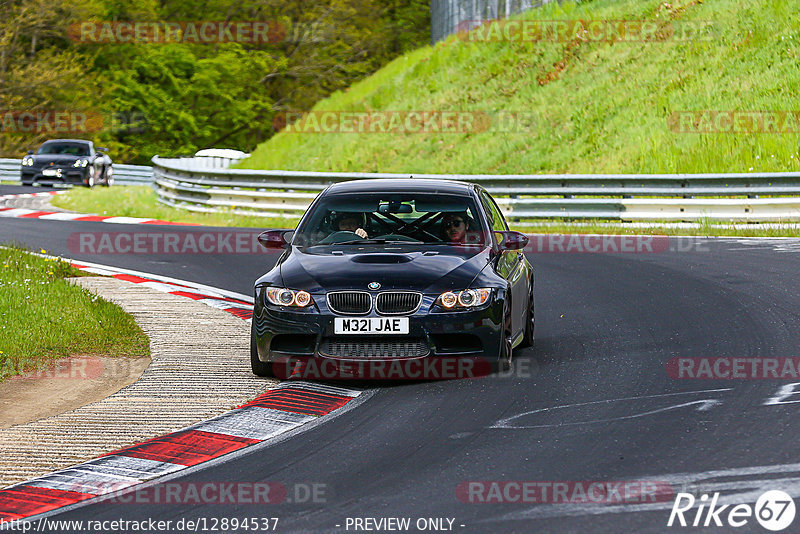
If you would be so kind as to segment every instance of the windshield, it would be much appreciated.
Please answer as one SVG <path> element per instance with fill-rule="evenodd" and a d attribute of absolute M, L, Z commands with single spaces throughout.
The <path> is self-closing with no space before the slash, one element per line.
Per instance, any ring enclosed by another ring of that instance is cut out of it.
<path fill-rule="evenodd" d="M 88 144 L 80 143 L 45 143 L 40 148 L 37 153 L 43 155 L 61 155 L 84 156 L 90 156 L 89 146 Z"/>
<path fill-rule="evenodd" d="M 322 198 L 299 226 L 292 243 L 301 246 L 356 244 L 414 243 L 433 245 L 458 244 L 479 246 L 486 244 L 486 233 L 482 227 L 474 200 L 468 196 L 415 193 L 395 193 L 391 194 L 370 194 L 332 195 Z"/>

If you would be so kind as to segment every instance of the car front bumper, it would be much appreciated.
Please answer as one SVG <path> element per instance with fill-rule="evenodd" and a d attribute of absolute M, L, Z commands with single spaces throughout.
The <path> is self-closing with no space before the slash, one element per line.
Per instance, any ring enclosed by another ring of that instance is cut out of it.
<path fill-rule="evenodd" d="M 369 368 L 387 370 L 386 364 L 401 362 L 409 374 L 415 374 L 424 369 L 438 379 L 447 372 L 446 366 L 459 365 L 458 361 L 464 359 L 475 363 L 479 375 L 499 361 L 504 336 L 503 321 L 504 304 L 495 291 L 491 301 L 482 308 L 466 311 L 440 311 L 433 305 L 437 295 L 424 295 L 419 309 L 412 314 L 398 316 L 409 318 L 409 333 L 401 335 L 374 334 L 340 335 L 334 334 L 334 318 L 344 316 L 334 313 L 329 309 L 324 295 L 314 295 L 315 310 L 291 311 L 264 303 L 262 294 L 257 289 L 253 319 L 259 360 L 276 364 L 303 362 L 320 367 L 323 363 L 332 369 L 330 364 L 335 363 L 337 369 L 358 367 L 361 378 L 371 378 Z M 356 317 L 398 317 L 377 314 L 374 310 L 369 314 Z M 422 378 L 426 376 L 408 376 Z"/>
<path fill-rule="evenodd" d="M 76 168 L 72 167 L 60 168 L 54 169 L 59 172 L 54 176 L 45 176 L 43 173 L 44 169 L 31 167 L 22 167 L 20 176 L 22 182 L 27 183 L 54 184 L 84 184 L 87 177 L 88 168 Z"/>

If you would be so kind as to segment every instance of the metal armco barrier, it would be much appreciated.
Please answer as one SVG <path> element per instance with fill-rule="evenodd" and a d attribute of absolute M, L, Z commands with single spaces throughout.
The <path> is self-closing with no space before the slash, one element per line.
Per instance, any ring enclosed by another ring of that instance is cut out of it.
<path fill-rule="evenodd" d="M 630 221 L 664 220 L 677 221 L 695 221 L 699 220 L 760 222 L 765 221 L 800 220 L 800 173 L 765 173 L 657 175 L 452 175 L 366 173 L 325 173 L 321 172 L 199 168 L 190 158 L 155 158 L 153 170 L 159 200 L 166 204 L 197 211 L 212 211 L 222 208 L 263 216 L 297 216 L 303 213 L 317 193 L 332 183 L 349 180 L 406 178 L 459 180 L 481 184 L 494 196 L 509 219 L 519 221 L 553 218 L 576 219 L 610 219 Z"/>
<path fill-rule="evenodd" d="M 471 29 L 474 25 L 483 21 L 504 18 L 559 0 L 431 0 L 431 44 L 435 43 L 451 34 L 467 29 Z"/>
<path fill-rule="evenodd" d="M 148 166 L 117 164 L 113 164 L 115 183 L 119 185 L 148 185 L 152 184 L 154 180 L 152 167 Z M 0 179 L 7 181 L 19 181 L 21 161 L 20 159 L 6 159 L 0 158 Z"/>
<path fill-rule="evenodd" d="M 113 164 L 115 184 L 122 185 L 150 185 L 154 183 L 153 169 L 149 166 L 132 165 L 122 164 Z"/>
<path fill-rule="evenodd" d="M 19 181 L 20 175 L 21 160 L 17 159 L 12 159 L 0 158 L 0 180 L 7 181 Z"/>

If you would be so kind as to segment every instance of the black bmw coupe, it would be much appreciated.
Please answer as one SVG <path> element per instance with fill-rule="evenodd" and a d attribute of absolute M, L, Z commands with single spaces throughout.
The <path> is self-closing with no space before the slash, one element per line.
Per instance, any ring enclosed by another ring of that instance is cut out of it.
<path fill-rule="evenodd" d="M 44 142 L 35 153 L 30 152 L 22 160 L 20 178 L 23 185 L 31 185 L 35 183 L 46 184 L 73 184 L 91 187 L 97 184 L 108 186 L 113 185 L 113 168 L 111 159 L 105 152 L 105 148 L 95 148 L 92 141 L 72 139 L 55 139 Z"/>
<path fill-rule="evenodd" d="M 300 365 L 338 371 L 316 375 L 326 379 L 342 377 L 341 369 L 368 362 L 372 367 L 387 370 L 386 364 L 398 364 L 403 378 L 445 377 L 448 364 L 457 372 L 460 361 L 486 361 L 490 370 L 509 368 L 513 347 L 532 345 L 534 324 L 533 269 L 521 251 L 529 241 L 525 235 L 510 230 L 495 200 L 480 186 L 463 182 L 415 179 L 393 180 L 356 180 L 332 185 L 320 194 L 307 211 L 295 231 L 268 230 L 258 238 L 264 247 L 285 249 L 274 268 L 256 281 L 251 340 L 251 367 L 256 376 L 290 377 Z M 386 378 L 362 370 L 357 378 Z"/>

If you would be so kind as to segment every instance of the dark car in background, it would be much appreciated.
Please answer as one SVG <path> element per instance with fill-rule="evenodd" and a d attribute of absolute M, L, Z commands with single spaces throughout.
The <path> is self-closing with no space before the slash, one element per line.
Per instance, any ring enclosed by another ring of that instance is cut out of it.
<path fill-rule="evenodd" d="M 489 362 L 489 369 L 506 369 L 510 365 L 513 347 L 533 344 L 533 269 L 521 251 L 527 243 L 527 236 L 509 230 L 502 213 L 488 192 L 478 185 L 446 180 L 356 180 L 332 185 L 316 198 L 295 230 L 267 230 L 258 238 L 265 247 L 285 249 L 274 268 L 256 281 L 251 340 L 251 366 L 255 375 L 286 377 L 292 370 L 277 369 L 278 362 L 393 362 L 415 360 L 477 358 Z"/>
<path fill-rule="evenodd" d="M 113 167 L 111 159 L 105 152 L 105 148 L 95 148 L 91 141 L 71 139 L 55 139 L 46 141 L 35 153 L 31 152 L 22 159 L 21 174 L 22 185 L 44 184 L 48 185 L 63 184 L 73 184 L 91 187 L 97 184 L 108 186 L 113 185 Z"/>

